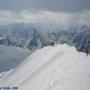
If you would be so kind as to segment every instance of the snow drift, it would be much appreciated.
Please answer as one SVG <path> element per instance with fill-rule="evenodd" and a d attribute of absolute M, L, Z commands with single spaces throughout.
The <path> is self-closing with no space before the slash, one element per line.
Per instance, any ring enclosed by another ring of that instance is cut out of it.
<path fill-rule="evenodd" d="M 51 46 L 45 47 L 42 49 L 38 50 L 27 58 L 27 59 L 16 68 L 7 76 L 3 79 L 3 85 L 6 86 L 18 86 L 19 90 L 90 90 L 90 55 L 87 56 L 85 53 L 81 53 L 76 51 L 76 49 L 67 45 L 56 45 L 53 47 Z"/>

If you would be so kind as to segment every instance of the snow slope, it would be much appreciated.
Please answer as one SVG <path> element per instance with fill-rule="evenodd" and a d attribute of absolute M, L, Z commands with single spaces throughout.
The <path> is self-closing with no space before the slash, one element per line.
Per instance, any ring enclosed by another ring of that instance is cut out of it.
<path fill-rule="evenodd" d="M 19 88 L 19 90 L 90 90 L 90 55 L 87 56 L 85 53 L 80 53 L 76 51 L 76 49 L 67 45 L 55 45 L 54 47 L 50 46 L 44 48 L 36 51 L 36 52 L 31 55 L 22 63 L 14 70 L 7 76 L 3 79 L 3 85 L 5 86 L 9 86 L 13 87 L 14 86 L 18 86 Z"/>

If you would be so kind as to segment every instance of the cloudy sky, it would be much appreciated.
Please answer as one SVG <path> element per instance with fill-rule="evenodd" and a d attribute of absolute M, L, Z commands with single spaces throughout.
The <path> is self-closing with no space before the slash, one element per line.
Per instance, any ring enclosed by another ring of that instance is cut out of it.
<path fill-rule="evenodd" d="M 40 22 L 49 23 L 51 24 L 52 22 L 55 26 L 55 24 L 58 24 L 65 27 L 66 25 L 67 27 L 70 26 L 82 24 L 86 24 L 90 26 L 90 0 L 0 0 L 0 24 L 5 24 L 17 22 L 32 22 L 36 23 Z"/>
<path fill-rule="evenodd" d="M 41 10 L 42 8 L 42 10 L 57 11 L 81 11 L 85 9 L 89 10 L 90 8 L 90 0 L 0 0 L 0 9 L 5 10 L 9 10 L 18 11 L 26 9 L 33 9 L 37 10 L 37 9 Z"/>

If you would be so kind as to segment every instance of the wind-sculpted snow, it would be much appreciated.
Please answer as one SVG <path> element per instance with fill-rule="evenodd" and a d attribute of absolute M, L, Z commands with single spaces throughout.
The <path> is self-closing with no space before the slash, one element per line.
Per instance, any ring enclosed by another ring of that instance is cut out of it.
<path fill-rule="evenodd" d="M 86 25 L 83 25 L 67 29 L 66 30 L 61 28 L 62 27 L 58 27 L 54 25 L 52 25 L 40 23 L 34 24 L 36 23 L 26 23 L 28 24 L 22 23 L 14 23 L 16 24 L 2 25 L 0 27 L 0 38 L 1 36 L 0 43 L 2 45 L 6 45 L 6 46 L 8 45 L 25 48 L 29 48 L 31 50 L 35 50 L 39 48 L 41 48 L 47 45 L 50 45 L 51 42 L 60 44 L 66 43 L 70 45 L 71 46 L 75 46 L 79 52 L 80 51 L 87 52 L 87 49 L 89 54 L 90 52 L 90 27 Z"/>
<path fill-rule="evenodd" d="M 27 58 L 26 60 L 17 67 L 7 76 L 3 79 L 3 84 L 6 88 L 6 86 L 11 87 L 16 86 L 20 89 L 18 90 L 90 90 L 90 69 L 89 71 L 90 65 L 90 55 L 87 56 L 86 54 L 81 52 L 81 53 L 76 51 L 76 49 L 67 45 L 57 45 L 53 46 L 49 46 L 42 49 L 38 50 Z"/>

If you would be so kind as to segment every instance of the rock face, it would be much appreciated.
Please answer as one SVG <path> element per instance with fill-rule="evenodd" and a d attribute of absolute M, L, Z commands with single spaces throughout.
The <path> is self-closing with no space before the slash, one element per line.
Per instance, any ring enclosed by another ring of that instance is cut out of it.
<path fill-rule="evenodd" d="M 43 25 L 37 25 L 37 26 L 31 23 L 27 24 L 23 23 L 15 23 L 13 24 L 0 26 L 0 44 L 3 45 L 8 45 L 24 48 L 29 48 L 30 50 L 34 50 L 38 48 L 42 48 L 42 47 L 56 43 L 61 44 L 66 43 L 70 45 L 70 46 L 74 46 L 76 47 L 78 51 L 87 52 L 85 53 L 90 53 L 90 27 L 86 25 L 83 25 L 72 28 L 66 29 L 68 30 L 63 30 L 59 27 L 60 28 L 55 28 L 55 30 L 53 30 L 53 25 L 52 27 L 48 25 L 49 26 L 43 27 Z"/>

